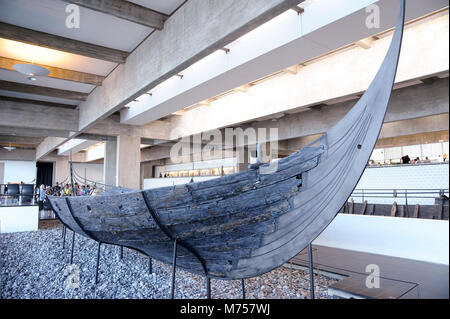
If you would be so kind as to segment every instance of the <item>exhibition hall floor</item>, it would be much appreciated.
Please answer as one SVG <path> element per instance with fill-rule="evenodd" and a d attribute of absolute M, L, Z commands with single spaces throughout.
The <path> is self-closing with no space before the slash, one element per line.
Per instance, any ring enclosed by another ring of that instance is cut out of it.
<path fill-rule="evenodd" d="M 380 298 L 398 298 L 449 299 L 449 265 L 431 263 L 414 260 L 360 252 L 314 245 L 314 266 L 323 271 L 342 275 L 348 277 L 330 285 L 331 292 L 347 297 Z M 378 265 L 380 272 L 380 289 L 366 288 L 366 280 L 369 274 L 366 270 L 367 265 Z M 304 251 L 292 259 L 291 263 L 304 266 L 308 263 L 307 251 Z"/>
<path fill-rule="evenodd" d="M 149 263 L 147 257 L 135 251 L 124 249 L 124 256 L 121 260 L 118 246 L 102 245 L 99 272 L 99 285 L 94 285 L 97 245 L 95 241 L 76 235 L 73 264 L 79 269 L 79 288 L 72 288 L 67 285 L 67 280 L 75 274 L 74 268 L 69 268 L 72 239 L 72 231 L 67 231 L 65 249 L 62 249 L 61 228 L 56 221 L 44 221 L 39 225 L 44 229 L 34 232 L 0 234 L 0 298 L 5 299 L 15 298 L 24 299 L 44 298 L 105 299 L 123 298 L 128 299 L 160 299 L 169 298 L 172 270 L 171 266 L 153 260 L 153 274 L 149 274 Z M 246 299 L 290 298 L 295 299 L 309 298 L 309 277 L 308 272 L 281 267 L 260 277 L 245 280 Z M 175 298 L 206 298 L 205 278 L 177 269 L 176 280 Z M 217 299 L 242 298 L 241 281 L 227 281 L 211 280 L 212 298 Z M 324 276 L 315 276 L 316 288 L 316 298 L 330 298 L 327 294 L 327 286 L 337 281 Z"/>

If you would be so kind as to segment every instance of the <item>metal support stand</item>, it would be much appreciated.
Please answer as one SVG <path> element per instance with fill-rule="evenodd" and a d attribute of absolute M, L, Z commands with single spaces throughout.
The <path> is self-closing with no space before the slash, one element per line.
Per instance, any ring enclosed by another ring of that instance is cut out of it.
<path fill-rule="evenodd" d="M 96 264 L 96 268 L 95 283 L 97 286 L 98 282 L 98 274 L 99 264 L 100 254 L 101 242 L 98 242 L 97 257 Z"/>
<path fill-rule="evenodd" d="M 314 284 L 314 279 L 313 260 L 312 246 L 311 242 L 308 246 L 309 263 L 310 281 L 310 299 L 315 299 Z"/>
<path fill-rule="evenodd" d="M 211 299 L 211 280 L 209 276 L 207 276 L 206 279 L 206 291 L 207 299 Z"/>
<path fill-rule="evenodd" d="M 70 264 L 74 263 L 73 262 L 74 245 L 75 241 L 75 233 L 73 230 L 72 242 L 71 253 Z"/>
<path fill-rule="evenodd" d="M 120 258 L 122 261 L 123 257 L 123 246 L 120 246 Z"/>
<path fill-rule="evenodd" d="M 152 267 L 152 259 L 153 258 L 149 257 L 149 270 L 150 276 L 153 272 Z"/>
<path fill-rule="evenodd" d="M 246 299 L 245 288 L 245 284 L 244 279 L 241 280 L 242 292 L 242 299 Z"/>
<path fill-rule="evenodd" d="M 64 225 L 63 224 L 62 231 L 61 238 L 64 236 L 65 232 L 65 230 L 66 226 Z"/>
<path fill-rule="evenodd" d="M 171 293 L 170 298 L 173 299 L 174 299 L 175 281 L 176 266 L 177 250 L 177 239 L 174 240 L 173 255 L 173 263 L 172 280 Z"/>
<path fill-rule="evenodd" d="M 63 232 L 63 240 L 62 249 L 65 249 L 65 245 L 66 233 L 66 228 L 64 225 Z"/>
<path fill-rule="evenodd" d="M 208 270 L 206 264 L 204 260 L 195 249 L 188 244 L 181 240 L 182 239 L 178 240 L 165 225 L 161 223 L 155 211 L 152 207 L 145 191 L 141 193 L 150 215 L 155 222 L 158 227 L 165 233 L 168 238 L 174 241 L 173 267 L 173 274 L 172 283 L 171 298 L 173 299 L 174 294 L 175 278 L 176 259 L 177 245 L 179 245 L 188 251 L 197 258 L 200 263 L 202 267 L 206 277 L 208 278 Z"/>

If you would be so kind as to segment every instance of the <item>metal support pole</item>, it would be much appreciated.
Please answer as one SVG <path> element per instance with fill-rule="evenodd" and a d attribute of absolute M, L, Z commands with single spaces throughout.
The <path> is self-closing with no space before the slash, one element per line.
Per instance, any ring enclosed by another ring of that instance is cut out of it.
<path fill-rule="evenodd" d="M 95 283 L 97 286 L 98 282 L 98 274 L 99 264 L 100 254 L 101 242 L 98 242 L 97 257 L 96 264 L 96 268 Z"/>
<path fill-rule="evenodd" d="M 64 227 L 63 232 L 63 240 L 62 249 L 66 248 L 65 247 L 66 232 L 66 227 Z"/>
<path fill-rule="evenodd" d="M 206 279 L 206 291 L 207 299 L 211 299 L 211 280 L 209 276 L 207 276 Z"/>
<path fill-rule="evenodd" d="M 241 280 L 242 292 L 242 299 L 246 299 L 245 288 L 245 284 L 244 279 Z"/>
<path fill-rule="evenodd" d="M 315 299 L 314 286 L 314 280 L 313 261 L 313 256 L 312 249 L 312 245 L 311 242 L 308 246 L 309 263 L 310 281 L 310 297 L 311 299 Z"/>
<path fill-rule="evenodd" d="M 177 239 L 174 240 L 173 255 L 173 265 L 172 278 L 172 282 L 170 298 L 173 299 L 174 299 L 175 281 L 176 266 L 177 250 Z"/>
<path fill-rule="evenodd" d="M 63 225 L 62 230 L 61 239 L 63 237 L 65 232 L 65 227 L 67 226 Z"/>
<path fill-rule="evenodd" d="M 123 246 L 120 246 L 120 259 L 123 259 Z"/>
<path fill-rule="evenodd" d="M 74 245 L 75 241 L 75 233 L 73 230 L 72 242 L 71 253 L 70 264 L 74 263 L 73 262 Z"/>
<path fill-rule="evenodd" d="M 153 273 L 152 268 L 152 259 L 153 258 L 149 257 L 149 271 L 150 275 Z"/>
<path fill-rule="evenodd" d="M 405 191 L 405 213 L 407 215 L 402 217 L 409 217 L 408 202 L 408 192 L 406 188 Z"/>

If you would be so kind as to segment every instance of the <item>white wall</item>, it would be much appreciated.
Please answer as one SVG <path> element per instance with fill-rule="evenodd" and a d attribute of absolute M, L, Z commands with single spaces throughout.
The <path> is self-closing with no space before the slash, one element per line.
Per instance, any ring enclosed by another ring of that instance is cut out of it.
<path fill-rule="evenodd" d="M 75 173 L 82 177 L 82 181 L 84 184 L 84 178 L 101 183 L 103 183 L 103 164 L 91 163 L 75 163 L 74 162 L 73 167 Z M 80 180 L 80 177 L 76 179 Z"/>
<path fill-rule="evenodd" d="M 189 183 L 191 181 L 191 177 L 184 177 L 180 178 L 160 178 L 148 179 L 144 179 L 143 185 L 143 189 L 151 189 L 170 186 L 185 184 Z M 193 177 L 194 181 L 195 182 L 199 182 L 217 178 L 220 176 L 206 176 L 204 177 Z"/>
<path fill-rule="evenodd" d="M 5 160 L 7 161 L 2 160 L 1 163 L 4 163 L 4 184 L 11 183 L 18 183 L 22 181 L 25 183 L 34 183 L 36 178 L 36 174 L 37 170 L 35 161 L 19 161 Z"/>
<path fill-rule="evenodd" d="M 20 232 L 29 231 L 38 231 L 39 213 L 39 206 L 22 206 L 20 207 L 0 207 L 0 233 Z"/>
<path fill-rule="evenodd" d="M 332 222 L 312 244 L 330 247 L 398 257 L 448 265 L 449 263 L 449 221 L 406 218 L 375 216 L 371 216 L 339 214 Z"/>

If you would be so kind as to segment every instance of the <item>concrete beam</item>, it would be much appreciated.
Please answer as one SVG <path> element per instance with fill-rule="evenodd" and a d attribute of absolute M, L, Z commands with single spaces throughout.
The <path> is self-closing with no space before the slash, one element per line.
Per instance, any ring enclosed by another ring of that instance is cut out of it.
<path fill-rule="evenodd" d="M 35 63 L 35 64 L 47 68 L 50 72 L 47 76 L 52 78 L 71 81 L 89 84 L 97 86 L 101 85 L 102 81 L 106 77 L 93 74 L 71 70 L 54 67 Z M 0 68 L 2 69 L 15 71 L 13 67 L 16 64 L 32 64 L 29 62 L 27 62 L 8 58 L 0 57 Z"/>
<path fill-rule="evenodd" d="M 148 139 L 167 140 L 170 134 L 170 123 L 165 121 L 155 121 L 143 126 L 137 126 L 120 124 L 119 116 L 113 115 L 106 119 L 99 122 L 90 128 L 81 133 L 74 130 L 69 133 L 69 137 L 63 140 L 57 139 L 47 139 L 45 146 L 42 147 L 42 156 L 51 152 L 72 138 L 81 136 L 80 138 L 84 136 L 88 137 L 87 140 L 92 140 L 94 136 L 105 137 L 98 140 L 108 140 L 121 135 L 124 135 Z M 41 157 L 41 153 L 37 152 Z"/>
<path fill-rule="evenodd" d="M 95 89 L 86 102 L 80 105 L 80 117 L 79 130 L 83 130 L 91 126 L 98 121 L 107 117 L 152 88 L 182 71 L 194 63 L 214 52 L 285 11 L 303 1 L 301 0 L 267 0 L 263 1 L 255 0 L 229 2 L 225 1 L 209 1 L 207 6 L 203 0 L 191 0 L 184 5 L 172 16 L 165 23 L 164 30 L 154 33 L 140 44 L 128 57 L 126 63 L 115 69 L 105 80 L 102 86 Z"/>
<path fill-rule="evenodd" d="M 41 105 L 31 105 L 24 103 L 0 100 L 0 126 L 39 129 L 45 129 L 69 131 L 74 131 L 77 129 L 78 111 L 76 110 L 48 107 Z"/>
<path fill-rule="evenodd" d="M 63 144 L 66 140 L 65 138 L 53 137 L 48 137 L 44 139 L 44 141 L 39 144 L 36 150 L 36 160 L 38 160 L 52 152 L 56 148 Z"/>
<path fill-rule="evenodd" d="M 393 91 L 385 120 L 386 123 L 410 119 L 414 119 L 448 113 L 449 94 L 448 90 L 449 82 L 449 78 L 436 80 L 433 84 L 421 84 L 409 87 L 398 89 Z M 356 100 L 329 105 L 325 105 L 319 109 L 315 109 L 293 114 L 288 114 L 274 121 L 270 120 L 254 122 L 250 125 L 243 127 L 262 128 L 278 128 L 278 139 L 283 140 L 324 133 L 342 118 L 355 104 Z M 182 132 L 184 137 L 187 133 L 196 133 L 203 130 L 199 122 L 195 122 L 187 129 L 182 130 L 178 127 L 178 132 Z"/>
<path fill-rule="evenodd" d="M 148 162 L 162 159 L 169 158 L 170 156 L 170 151 L 171 147 L 169 146 L 153 146 L 153 147 L 146 149 L 141 150 L 141 162 Z"/>
<path fill-rule="evenodd" d="M 0 135 L 16 136 L 31 137 L 63 137 L 68 138 L 70 134 L 69 131 L 63 130 L 57 130 L 40 128 L 38 129 L 34 128 L 14 127 L 4 126 L 0 126 Z"/>
<path fill-rule="evenodd" d="M 83 134 L 78 135 L 77 138 L 80 139 L 98 141 L 116 141 L 116 137 L 114 136 L 103 135 L 95 134 L 81 133 Z M 107 131 L 106 133 L 108 133 Z"/>
<path fill-rule="evenodd" d="M 439 131 L 424 133 L 386 138 L 380 139 L 378 140 L 375 148 L 382 148 L 403 146 L 425 144 L 443 142 L 441 141 L 449 142 L 449 133 L 448 129 L 443 131 Z"/>
<path fill-rule="evenodd" d="M 65 1 L 106 14 L 110 15 L 139 24 L 159 30 L 163 30 L 164 22 L 169 16 L 154 11 L 145 7 L 123 0 L 95 0 L 97 1 L 89 0 L 65 0 Z"/>
<path fill-rule="evenodd" d="M 17 92 L 24 93 L 33 94 L 52 97 L 69 99 L 81 101 L 85 101 L 89 95 L 86 93 L 58 89 L 47 87 L 42 86 L 25 84 L 16 82 L 4 81 L 0 80 L 0 90 L 12 91 Z"/>
<path fill-rule="evenodd" d="M 424 117 L 422 118 L 417 118 L 400 121 L 385 123 L 384 124 L 380 133 L 379 139 L 383 139 L 401 136 L 411 135 L 424 133 L 428 133 L 446 130 L 449 131 L 449 115 L 448 113 L 442 114 Z"/>
<path fill-rule="evenodd" d="M 22 149 L 18 149 L 10 151 L 4 150 L 5 149 L 0 149 L 0 160 L 8 160 L 29 161 L 34 161 L 36 156 L 36 151 L 34 150 Z"/>
<path fill-rule="evenodd" d="M 16 26 L 0 22 L 0 37 L 7 39 L 26 43 L 39 46 L 71 53 L 89 57 L 117 63 L 124 63 L 129 53 L 122 51 L 92 44 L 90 43 L 79 41 L 29 29 Z"/>
<path fill-rule="evenodd" d="M 24 145 L 34 145 L 38 144 L 42 141 L 43 137 L 28 137 L 18 136 L 4 135 L 0 135 L 0 144 L 4 144 L 5 145 L 10 143 L 13 145 L 17 144 Z"/>
<path fill-rule="evenodd" d="M 170 122 L 164 121 L 155 121 L 146 125 L 140 126 L 128 125 L 120 123 L 120 116 L 114 115 L 97 123 L 93 126 L 83 132 L 87 134 L 92 134 L 114 136 L 124 135 L 125 134 L 131 136 L 137 136 L 142 138 L 167 140 L 170 134 L 170 129 L 171 127 Z"/>
<path fill-rule="evenodd" d="M 66 142 L 58 148 L 57 154 L 61 156 L 68 156 L 72 153 L 73 154 L 75 154 L 85 149 L 98 143 L 98 141 L 92 140 L 87 140 L 76 138 L 77 139 L 72 139 Z"/>
<path fill-rule="evenodd" d="M 23 103 L 30 106 L 31 107 L 33 107 L 33 105 L 41 105 L 49 107 L 54 107 L 70 109 L 74 109 L 78 106 L 77 105 L 67 104 L 56 103 L 52 102 L 36 100 L 26 99 L 14 97 L 4 96 L 0 96 L 0 100 L 3 101 L 8 101 L 12 102 Z"/>
<path fill-rule="evenodd" d="M 407 138 L 403 137 L 412 136 L 426 136 L 438 132 L 447 132 L 448 137 L 449 123 L 449 114 L 447 113 L 420 118 L 397 121 L 383 124 L 377 144 L 376 148 L 385 147 L 391 147 L 395 144 L 400 145 L 411 145 Z M 304 136 L 283 141 L 280 145 L 283 145 L 283 149 L 289 154 L 300 149 L 305 146 L 315 141 L 322 134 L 313 134 L 315 135 Z M 416 138 L 413 142 L 420 145 L 422 140 Z"/>

